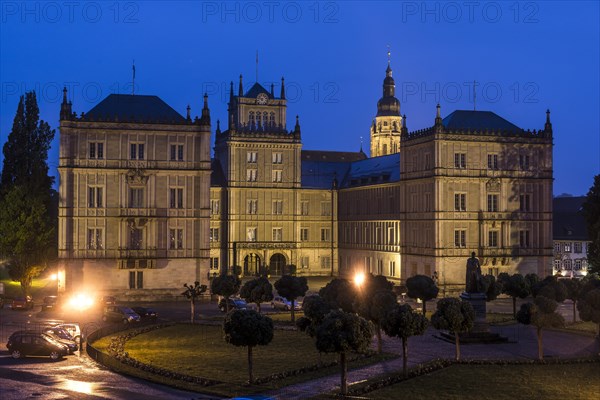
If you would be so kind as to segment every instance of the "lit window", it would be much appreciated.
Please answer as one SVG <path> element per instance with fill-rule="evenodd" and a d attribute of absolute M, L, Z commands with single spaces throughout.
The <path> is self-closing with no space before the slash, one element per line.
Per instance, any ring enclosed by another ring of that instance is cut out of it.
<path fill-rule="evenodd" d="M 301 201 L 301 215 L 309 215 L 309 202 L 307 201 Z"/>
<path fill-rule="evenodd" d="M 212 201 L 211 199 L 211 214 L 214 215 L 219 214 L 220 210 L 220 201 L 218 200 L 213 199 Z"/>
<path fill-rule="evenodd" d="M 251 242 L 257 241 L 257 228 L 255 227 L 250 227 L 252 228 L 247 228 L 247 240 Z"/>
<path fill-rule="evenodd" d="M 328 228 L 321 228 L 321 241 L 329 241 L 331 236 L 330 233 L 330 229 Z"/>
<path fill-rule="evenodd" d="M 218 270 L 219 268 L 219 258 L 217 257 L 211 257 L 210 260 L 210 269 L 213 270 Z"/>
<path fill-rule="evenodd" d="M 282 164 L 282 153 L 272 153 L 272 163 L 275 164 Z"/>
<path fill-rule="evenodd" d="M 280 170 L 273 170 L 272 173 L 272 181 L 275 182 L 282 182 L 282 171 Z"/>
<path fill-rule="evenodd" d="M 247 152 L 247 163 L 257 163 L 257 152 Z"/>

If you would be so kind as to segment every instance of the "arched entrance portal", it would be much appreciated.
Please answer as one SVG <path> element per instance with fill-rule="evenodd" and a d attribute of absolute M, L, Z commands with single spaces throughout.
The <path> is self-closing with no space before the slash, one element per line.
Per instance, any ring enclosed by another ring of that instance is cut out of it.
<path fill-rule="evenodd" d="M 244 276 L 252 276 L 257 275 L 260 270 L 261 260 L 259 256 L 255 253 L 251 253 L 245 257 L 244 262 Z"/>
<path fill-rule="evenodd" d="M 272 275 L 278 276 L 283 275 L 286 260 L 284 255 L 279 253 L 275 253 L 270 259 L 269 267 L 271 276 Z"/>

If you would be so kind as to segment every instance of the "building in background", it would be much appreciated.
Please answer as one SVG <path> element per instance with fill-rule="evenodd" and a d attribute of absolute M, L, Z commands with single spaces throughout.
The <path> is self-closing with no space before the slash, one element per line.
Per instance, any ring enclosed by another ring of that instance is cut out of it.
<path fill-rule="evenodd" d="M 554 251 L 554 264 L 553 273 L 559 275 L 566 277 L 581 277 L 587 275 L 588 270 L 587 251 L 588 247 L 591 242 L 588 235 L 586 222 L 584 216 L 581 214 L 582 206 L 586 199 L 585 195 L 580 197 L 557 197 L 553 199 L 553 229 Z"/>
<path fill-rule="evenodd" d="M 85 115 L 76 118 L 65 98 L 61 109 L 60 174 L 60 259 L 73 286 L 95 284 L 104 292 L 158 296 L 178 291 L 184 283 L 230 272 L 237 266 L 245 277 L 267 274 L 276 277 L 293 270 L 304 276 L 347 276 L 359 270 L 384 275 L 398 283 L 416 274 L 436 275 L 440 285 L 459 288 L 464 284 L 466 259 L 475 251 L 485 273 L 517 272 L 549 275 L 553 267 L 552 214 L 552 127 L 548 110 L 543 130 L 524 130 L 492 112 L 457 110 L 442 118 L 439 104 L 431 127 L 409 133 L 405 117 L 401 116 L 389 59 L 382 94 L 371 130 L 371 159 L 362 152 L 303 150 L 298 115 L 292 130 L 287 128 L 287 106 L 283 77 L 276 97 L 274 84 L 268 90 L 256 82 L 245 92 L 241 75 L 236 92 L 231 82 L 227 126 L 223 132 L 217 120 L 213 160 L 209 157 L 210 120 L 206 97 L 201 119 L 184 118 L 155 96 L 110 95 Z"/>

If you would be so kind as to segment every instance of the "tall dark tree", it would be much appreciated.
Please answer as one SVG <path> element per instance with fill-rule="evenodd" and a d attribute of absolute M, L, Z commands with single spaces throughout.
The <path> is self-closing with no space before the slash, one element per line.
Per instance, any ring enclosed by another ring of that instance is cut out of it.
<path fill-rule="evenodd" d="M 253 310 L 236 310 L 227 314 L 225 318 L 223 328 L 225 341 L 236 346 L 243 346 L 247 347 L 249 382 L 251 385 L 254 381 L 253 374 L 253 348 L 258 345 L 267 345 L 272 341 L 274 328 L 272 319 Z"/>
<path fill-rule="evenodd" d="M 407 294 L 410 298 L 417 299 L 421 299 L 423 306 L 423 315 L 426 315 L 426 302 L 433 299 L 437 297 L 439 290 L 435 283 L 429 276 L 421 275 L 416 275 L 407 279 L 406 284 L 408 290 Z"/>
<path fill-rule="evenodd" d="M 329 305 L 331 309 L 336 310 L 340 309 L 346 312 L 354 312 L 354 301 L 357 295 L 357 287 L 347 279 L 337 278 L 332 280 L 324 287 L 320 289 L 319 294 Z"/>
<path fill-rule="evenodd" d="M 47 207 L 50 207 L 51 195 L 51 187 L 54 179 L 48 175 L 47 156 L 55 133 L 45 121 L 39 119 L 39 110 L 35 92 L 33 91 L 21 96 L 13 123 L 13 127 L 3 148 L 4 159 L 2 172 L 0 180 L 0 195 L 6 194 L 13 186 L 26 186 L 31 194 L 41 195 Z"/>
<path fill-rule="evenodd" d="M 386 334 L 391 337 L 397 337 L 402 340 L 403 356 L 403 374 L 407 376 L 407 356 L 408 338 L 417 335 L 423 335 L 428 325 L 428 321 L 424 315 L 416 312 L 407 304 L 400 305 L 396 304 L 392 310 L 386 314 L 382 324 Z"/>
<path fill-rule="evenodd" d="M 56 217 L 57 213 L 54 192 L 52 188 L 53 178 L 48 175 L 47 158 L 54 132 L 46 122 L 39 120 L 39 112 L 35 92 L 28 92 L 25 96 L 21 96 L 13 123 L 13 127 L 3 148 L 4 159 L 0 183 L 0 256 L 8 260 L 11 279 L 20 282 L 23 293 L 28 293 L 32 280 L 44 270 L 48 262 L 56 256 Z"/>
<path fill-rule="evenodd" d="M 198 298 L 204 293 L 208 290 L 206 285 L 201 285 L 199 281 L 195 281 L 193 285 L 189 285 L 185 282 L 184 287 L 187 289 L 181 294 L 190 300 L 191 314 L 191 323 L 194 324 L 195 312 L 195 303 Z"/>
<path fill-rule="evenodd" d="M 294 322 L 295 320 L 295 302 L 297 298 L 305 295 L 308 290 L 308 286 L 307 281 L 305 277 L 299 277 L 288 275 L 283 275 L 280 279 L 276 281 L 274 285 L 279 295 L 285 298 L 291 302 L 291 321 Z"/>
<path fill-rule="evenodd" d="M 566 286 L 562 282 L 558 280 L 556 276 L 548 276 L 540 281 L 530 289 L 534 297 L 543 296 L 547 298 L 551 299 L 561 304 L 567 298 L 568 292 Z"/>
<path fill-rule="evenodd" d="M 240 289 L 240 297 L 244 299 L 249 303 L 256 303 L 259 314 L 261 311 L 261 302 L 270 302 L 273 298 L 273 288 L 269 280 L 265 277 L 260 277 L 246 282 Z"/>
<path fill-rule="evenodd" d="M 366 352 L 371 344 L 372 332 L 371 326 L 369 322 L 358 315 L 341 311 L 331 311 L 318 326 L 316 334 L 316 346 L 319 352 L 332 353 L 338 353 L 340 357 L 341 377 L 341 395 L 347 395 L 347 366 L 346 355 L 349 351 L 360 353 Z"/>
<path fill-rule="evenodd" d="M 296 322 L 296 326 L 300 331 L 304 332 L 313 338 L 316 337 L 317 327 L 321 324 L 325 317 L 331 310 L 328 303 L 323 298 L 318 295 L 311 295 L 304 298 L 302 308 L 305 316 L 299 318 Z M 321 352 L 319 352 L 319 364 L 321 364 Z"/>
<path fill-rule="evenodd" d="M 241 281 L 237 276 L 227 275 L 221 275 L 214 278 L 211 283 L 211 293 L 219 295 L 224 297 L 227 299 L 231 296 L 239 292 Z M 229 312 L 229 302 L 226 301 L 226 312 Z"/>
<path fill-rule="evenodd" d="M 600 273 L 600 174 L 594 177 L 594 182 L 587 195 L 582 207 L 582 213 L 586 221 L 588 236 L 591 242 L 588 246 L 587 257 L 589 264 L 588 271 L 593 272 Z"/>

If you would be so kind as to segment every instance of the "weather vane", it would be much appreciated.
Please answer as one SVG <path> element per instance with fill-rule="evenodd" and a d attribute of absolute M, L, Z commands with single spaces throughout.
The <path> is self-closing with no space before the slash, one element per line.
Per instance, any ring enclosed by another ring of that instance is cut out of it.
<path fill-rule="evenodd" d="M 388 65 L 390 65 L 391 57 L 390 45 L 388 43 L 387 47 Z"/>

